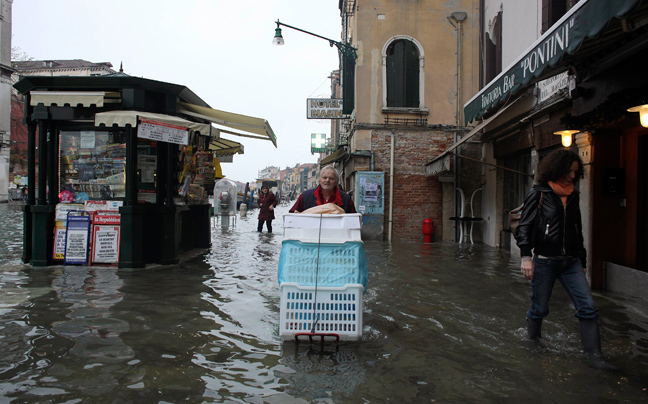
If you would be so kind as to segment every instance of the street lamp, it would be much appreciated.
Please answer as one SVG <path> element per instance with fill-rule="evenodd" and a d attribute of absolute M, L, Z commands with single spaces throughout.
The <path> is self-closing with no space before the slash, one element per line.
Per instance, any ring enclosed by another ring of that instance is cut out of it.
<path fill-rule="evenodd" d="M 357 58 L 357 48 L 351 46 L 345 43 L 340 42 L 321 36 L 299 28 L 287 24 L 281 23 L 278 19 L 276 22 L 277 26 L 275 29 L 275 35 L 273 39 L 273 44 L 279 46 L 284 45 L 284 40 L 282 36 L 282 31 L 280 26 L 284 26 L 328 41 L 331 47 L 336 46 L 341 53 L 346 57 L 351 57 L 354 62 Z"/>

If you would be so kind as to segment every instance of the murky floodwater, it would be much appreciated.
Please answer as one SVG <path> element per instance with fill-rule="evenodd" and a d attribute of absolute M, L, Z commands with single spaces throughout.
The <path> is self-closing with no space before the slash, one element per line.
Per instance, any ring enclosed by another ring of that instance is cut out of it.
<path fill-rule="evenodd" d="M 588 368 L 583 361 L 577 324 L 567 296 L 558 285 L 552 300 L 552 312 L 544 327 L 545 338 L 539 346 L 526 340 L 524 319 L 529 297 L 529 285 L 519 273 L 517 261 L 504 252 L 489 247 L 448 244 L 387 243 L 367 242 L 365 246 L 370 269 L 369 290 L 364 296 L 364 328 L 362 341 L 323 347 L 283 343 L 278 335 L 279 293 L 277 267 L 281 245 L 281 216 L 288 208 L 278 208 L 274 235 L 256 233 L 256 211 L 229 230 L 214 228 L 212 252 L 175 267 L 126 274 L 110 268 L 66 267 L 34 269 L 21 265 L 21 214 L 4 204 L 0 207 L 0 402 L 25 403 L 419 403 L 642 403 L 648 401 L 648 304 L 616 295 L 594 295 L 601 310 L 603 350 L 622 371 L 612 373 Z"/>

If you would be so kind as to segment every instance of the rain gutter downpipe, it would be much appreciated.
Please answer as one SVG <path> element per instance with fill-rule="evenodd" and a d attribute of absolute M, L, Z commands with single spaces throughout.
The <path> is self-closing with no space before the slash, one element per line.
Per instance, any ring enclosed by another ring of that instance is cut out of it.
<path fill-rule="evenodd" d="M 393 198 L 394 180 L 394 160 L 395 138 L 395 134 L 392 130 L 391 140 L 390 161 L 390 185 L 389 183 L 390 190 L 389 206 L 388 229 L 388 242 L 391 242 L 392 238 L 392 232 L 393 210 L 393 204 L 394 196 Z"/>
<path fill-rule="evenodd" d="M 454 12 L 446 18 L 455 29 L 456 35 L 456 99 L 455 122 L 456 127 L 460 126 L 461 114 L 460 92 L 461 90 L 461 71 L 462 57 L 461 52 L 462 23 L 467 17 L 467 12 Z M 457 196 L 457 189 L 461 189 L 461 159 L 455 158 L 454 170 L 455 182 L 455 212 L 454 216 L 459 217 L 461 210 L 461 198 Z M 457 221 L 455 228 L 455 240 L 458 240 L 460 222 Z M 454 132 L 454 144 L 459 140 L 459 134 L 456 129 Z M 453 21 L 457 22 L 457 26 Z"/>

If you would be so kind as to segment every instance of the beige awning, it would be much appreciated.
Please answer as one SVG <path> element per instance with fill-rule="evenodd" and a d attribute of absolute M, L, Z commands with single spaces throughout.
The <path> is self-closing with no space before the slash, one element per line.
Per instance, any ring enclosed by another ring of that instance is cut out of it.
<path fill-rule="evenodd" d="M 111 126 L 123 127 L 127 126 L 136 127 L 138 117 L 181 126 L 200 132 L 201 135 L 214 137 L 218 138 L 219 134 L 215 128 L 212 130 L 211 124 L 193 122 L 176 116 L 139 111 L 123 110 L 103 112 L 95 114 L 95 126 L 102 126 L 113 127 Z"/>
<path fill-rule="evenodd" d="M 321 167 L 326 165 L 337 161 L 344 157 L 346 155 L 346 151 L 344 147 L 338 149 L 320 161 L 319 165 Z"/>
<path fill-rule="evenodd" d="M 237 142 L 230 140 L 222 138 L 212 139 L 209 146 L 209 150 L 214 152 L 215 156 L 226 156 L 236 154 L 244 154 L 244 146 Z"/>
<path fill-rule="evenodd" d="M 81 105 L 84 107 L 89 107 L 94 104 L 98 107 L 103 107 L 106 98 L 113 99 L 119 97 L 119 93 L 95 92 L 67 91 L 30 91 L 30 106 L 37 106 L 42 103 L 45 107 L 55 105 L 61 107 L 68 105 L 74 107 Z"/>
<path fill-rule="evenodd" d="M 276 146 L 276 136 L 267 121 L 263 119 L 217 110 L 188 103 L 180 102 L 178 112 L 184 114 L 211 121 L 211 122 L 261 136 L 255 136 L 240 134 L 233 132 L 226 132 L 235 135 L 249 137 L 265 140 L 269 140 Z"/>

